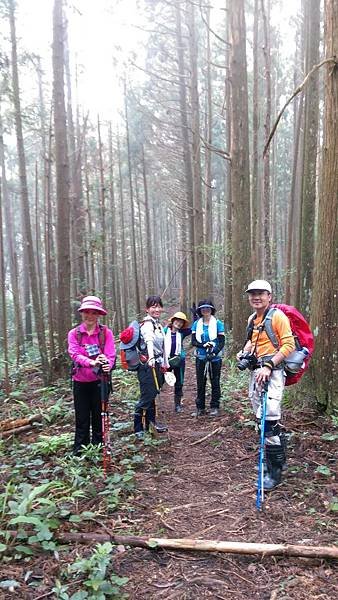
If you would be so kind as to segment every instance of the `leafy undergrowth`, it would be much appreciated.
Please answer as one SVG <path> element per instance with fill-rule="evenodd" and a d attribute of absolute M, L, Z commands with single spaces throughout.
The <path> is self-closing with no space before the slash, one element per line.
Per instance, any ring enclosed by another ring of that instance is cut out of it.
<path fill-rule="evenodd" d="M 38 373 L 33 371 L 2 406 L 2 418 L 20 417 L 41 411 L 44 420 L 22 436 L 1 440 L 1 480 L 0 509 L 2 537 L 1 541 L 0 598 L 27 600 L 50 597 L 62 600 L 149 599 L 231 598 L 328 599 L 335 598 L 333 564 L 323 559 L 279 558 L 156 550 L 112 545 L 108 535 L 150 535 L 160 537 L 187 537 L 204 539 L 318 545 L 335 544 L 335 519 L 338 507 L 334 484 L 335 450 L 338 434 L 337 419 L 320 416 L 305 406 L 294 409 L 286 403 L 286 420 L 289 442 L 288 470 L 281 485 L 266 498 L 264 511 L 256 512 L 255 493 L 257 442 L 252 415 L 245 396 L 247 374 L 238 374 L 232 366 L 223 376 L 222 391 L 223 410 L 219 418 L 193 418 L 195 384 L 192 364 L 188 362 L 183 413 L 177 416 L 173 410 L 172 390 L 168 388 L 161 393 L 160 418 L 169 424 L 169 433 L 156 441 L 148 435 L 143 442 L 135 442 L 132 433 L 133 400 L 137 397 L 136 377 L 119 371 L 114 372 L 114 394 L 111 402 L 112 424 L 112 465 L 105 479 L 100 449 L 90 446 L 80 458 L 71 454 L 73 431 L 73 410 L 70 389 L 62 382 L 51 388 L 42 387 Z M 84 544 L 67 541 L 67 534 L 103 534 L 102 540 Z"/>

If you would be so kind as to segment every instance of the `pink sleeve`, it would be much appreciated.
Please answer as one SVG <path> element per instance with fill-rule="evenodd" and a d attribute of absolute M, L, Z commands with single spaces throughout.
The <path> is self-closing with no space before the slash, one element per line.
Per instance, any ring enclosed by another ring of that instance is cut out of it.
<path fill-rule="evenodd" d="M 116 351 L 114 339 L 113 334 L 111 330 L 107 328 L 106 331 L 106 336 L 104 349 L 104 353 L 109 362 L 110 368 L 112 368 L 115 362 L 116 356 Z"/>
<path fill-rule="evenodd" d="M 76 329 L 72 329 L 68 334 L 68 352 L 72 360 L 78 364 L 84 367 L 91 367 L 91 359 L 88 357 L 82 354 L 82 348 L 77 339 L 76 333 Z"/>

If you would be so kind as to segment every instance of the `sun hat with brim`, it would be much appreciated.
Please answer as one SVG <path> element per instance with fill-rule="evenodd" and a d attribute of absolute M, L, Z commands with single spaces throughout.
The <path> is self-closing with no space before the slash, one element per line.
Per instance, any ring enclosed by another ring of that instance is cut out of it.
<path fill-rule="evenodd" d="M 128 349 L 132 347 L 137 343 L 139 336 L 140 331 L 140 327 L 138 321 L 134 320 L 125 330 L 121 332 L 119 337 L 120 339 L 120 349 Z"/>
<path fill-rule="evenodd" d="M 255 290 L 260 291 L 266 291 L 270 293 L 271 294 L 272 293 L 272 289 L 270 284 L 265 280 L 255 280 L 249 284 L 247 290 L 246 288 L 246 292 L 250 292 Z"/>
<path fill-rule="evenodd" d="M 201 319 L 202 315 L 201 309 L 205 308 L 209 308 L 211 311 L 212 315 L 214 315 L 216 311 L 215 307 L 212 301 L 213 300 L 201 300 L 198 304 L 197 309 L 197 313 Z"/>
<path fill-rule="evenodd" d="M 189 323 L 189 322 L 184 312 L 178 311 L 172 316 L 168 319 L 169 323 L 171 323 L 172 324 L 175 319 L 184 321 L 183 328 L 184 328 L 188 327 Z"/>
<path fill-rule="evenodd" d="M 87 296 L 82 299 L 82 300 L 80 308 L 78 310 L 79 312 L 87 310 L 94 310 L 103 315 L 106 315 L 107 313 L 102 304 L 102 302 L 98 297 L 94 296 Z"/>

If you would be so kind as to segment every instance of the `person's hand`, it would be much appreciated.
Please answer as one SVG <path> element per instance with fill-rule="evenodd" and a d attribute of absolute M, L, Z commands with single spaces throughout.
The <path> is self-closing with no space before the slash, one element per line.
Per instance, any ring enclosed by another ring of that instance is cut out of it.
<path fill-rule="evenodd" d="M 215 345 L 215 343 L 210 341 L 208 342 L 207 342 L 204 344 L 203 345 L 204 348 L 209 349 L 209 348 L 212 349 Z"/>
<path fill-rule="evenodd" d="M 147 363 L 149 367 L 154 368 L 156 363 L 155 358 L 151 358 L 147 361 L 149 362 Z"/>
<path fill-rule="evenodd" d="M 268 367 L 264 367 L 265 366 L 262 367 L 256 371 L 255 378 L 256 378 L 256 382 L 260 385 L 264 384 L 267 381 L 269 381 L 271 374 L 271 369 Z"/>
<path fill-rule="evenodd" d="M 161 366 L 160 369 L 161 373 L 165 373 L 168 372 L 168 367 L 164 366 Z"/>
<path fill-rule="evenodd" d="M 243 352 L 241 349 L 236 355 L 236 358 L 238 361 L 242 358 Z"/>

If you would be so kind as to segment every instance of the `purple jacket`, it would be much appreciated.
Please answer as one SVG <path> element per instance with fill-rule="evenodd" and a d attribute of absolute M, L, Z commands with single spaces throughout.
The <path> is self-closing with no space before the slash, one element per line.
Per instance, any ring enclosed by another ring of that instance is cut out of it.
<path fill-rule="evenodd" d="M 91 362 L 95 357 L 89 358 L 89 355 L 87 351 L 87 346 L 97 344 L 100 348 L 99 330 L 99 326 L 97 325 L 92 335 L 89 335 L 83 322 L 80 326 L 78 326 L 69 331 L 68 336 L 68 352 L 75 365 L 73 376 L 73 380 L 80 382 L 90 382 L 98 380 L 98 375 L 93 372 L 93 367 L 91 366 Z M 113 366 L 116 356 L 116 352 L 113 334 L 111 330 L 106 327 L 105 330 L 105 343 L 103 351 L 111 367 Z M 78 327 L 79 327 L 82 334 L 81 339 L 81 344 L 79 344 L 77 333 Z"/>

